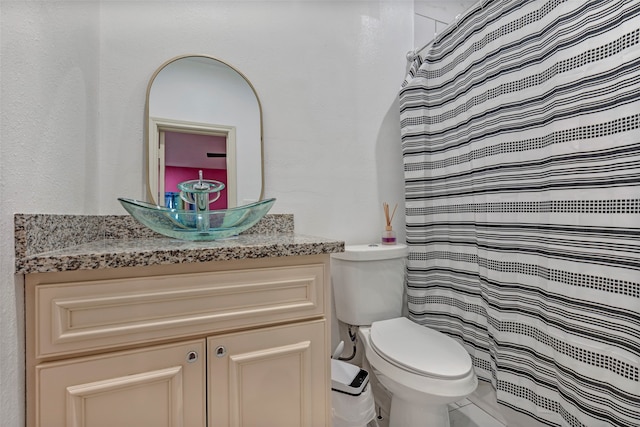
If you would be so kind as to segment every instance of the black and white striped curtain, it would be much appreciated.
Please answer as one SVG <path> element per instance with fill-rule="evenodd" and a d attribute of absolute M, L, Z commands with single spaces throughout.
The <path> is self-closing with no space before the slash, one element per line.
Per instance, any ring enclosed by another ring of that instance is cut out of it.
<path fill-rule="evenodd" d="M 456 337 L 471 354 L 478 377 L 493 384 L 500 402 L 551 426 L 640 426 L 640 1 L 556 0 L 489 0 L 477 4 L 439 37 L 413 65 L 399 95 L 406 188 L 407 241 L 410 248 L 407 291 L 410 319 Z"/>

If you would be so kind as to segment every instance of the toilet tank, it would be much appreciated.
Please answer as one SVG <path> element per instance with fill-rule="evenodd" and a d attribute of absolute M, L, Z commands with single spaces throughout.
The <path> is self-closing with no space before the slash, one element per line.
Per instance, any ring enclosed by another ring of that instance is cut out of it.
<path fill-rule="evenodd" d="M 370 244 L 372 245 L 346 245 L 344 252 L 332 254 L 331 267 L 333 291 L 337 318 L 346 324 L 362 326 L 369 325 L 374 321 L 400 317 L 402 314 L 403 296 L 405 276 L 405 262 L 408 251 L 407 246 L 402 244 L 392 245 Z"/>

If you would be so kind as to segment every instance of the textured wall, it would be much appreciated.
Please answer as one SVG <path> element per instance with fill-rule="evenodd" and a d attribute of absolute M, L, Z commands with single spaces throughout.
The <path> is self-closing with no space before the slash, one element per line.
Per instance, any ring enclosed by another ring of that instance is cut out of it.
<path fill-rule="evenodd" d="M 398 148 L 399 127 L 396 101 L 397 89 L 406 69 L 404 54 L 412 44 L 412 6 L 411 2 L 333 1 L 279 2 L 215 2 L 169 3 L 160 8 L 143 3 L 104 2 L 101 11 L 100 141 L 110 141 L 101 145 L 100 172 L 101 192 L 99 205 L 102 212 L 120 212 L 114 198 L 125 193 L 133 197 L 144 195 L 143 177 L 139 172 L 144 162 L 142 146 L 142 112 L 147 81 L 154 69 L 169 57 L 190 52 L 210 54 L 229 62 L 243 72 L 253 83 L 260 97 L 264 112 L 265 168 L 265 197 L 279 198 L 273 210 L 296 214 L 297 231 L 356 241 L 375 240 L 383 224 L 382 200 L 399 203 L 402 199 L 401 157 Z"/>
<path fill-rule="evenodd" d="M 13 212 L 85 213 L 92 210 L 97 202 L 98 177 L 94 172 L 98 163 L 98 82 L 100 73 L 99 56 L 99 10 L 97 5 L 86 2 L 4 2 L 0 2 L 0 201 L 0 246 L 0 361 L 0 425 L 9 427 L 20 426 L 24 424 L 24 351 L 22 311 L 22 288 L 20 280 L 13 275 Z"/>

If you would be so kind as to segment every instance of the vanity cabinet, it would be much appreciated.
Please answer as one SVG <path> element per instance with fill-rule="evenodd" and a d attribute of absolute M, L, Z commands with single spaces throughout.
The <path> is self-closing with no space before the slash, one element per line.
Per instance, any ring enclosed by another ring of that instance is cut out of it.
<path fill-rule="evenodd" d="M 205 348 L 203 339 L 169 345 L 83 358 L 72 358 L 59 362 L 44 363 L 36 366 L 36 396 L 37 426 L 102 426 L 106 427 L 121 426 L 205 426 L 204 394 L 206 373 L 205 359 L 190 355 L 197 354 L 204 356 Z"/>
<path fill-rule="evenodd" d="M 29 427 L 86 426 L 184 427 L 260 426 L 330 426 L 329 293 L 329 255 L 314 255 L 155 266 L 29 274 L 25 276 L 27 363 L 27 418 Z"/>
<path fill-rule="evenodd" d="M 313 414 L 322 414 L 326 409 L 325 393 L 330 384 L 323 388 L 313 386 L 326 383 L 324 366 L 329 354 L 324 351 L 325 321 L 314 321 L 208 338 L 208 404 L 210 415 L 209 427 L 243 426 L 272 427 L 290 427 L 328 425 Z"/>

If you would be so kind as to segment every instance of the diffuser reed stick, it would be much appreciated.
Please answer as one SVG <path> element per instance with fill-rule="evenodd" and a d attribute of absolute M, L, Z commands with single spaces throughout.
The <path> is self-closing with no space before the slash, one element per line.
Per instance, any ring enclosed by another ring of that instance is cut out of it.
<path fill-rule="evenodd" d="M 396 244 L 396 238 L 395 233 L 392 228 L 392 221 L 395 214 L 397 208 L 397 204 L 395 205 L 390 215 L 389 204 L 383 201 L 383 208 L 385 216 L 386 222 L 385 230 L 382 235 L 382 244 Z"/>

